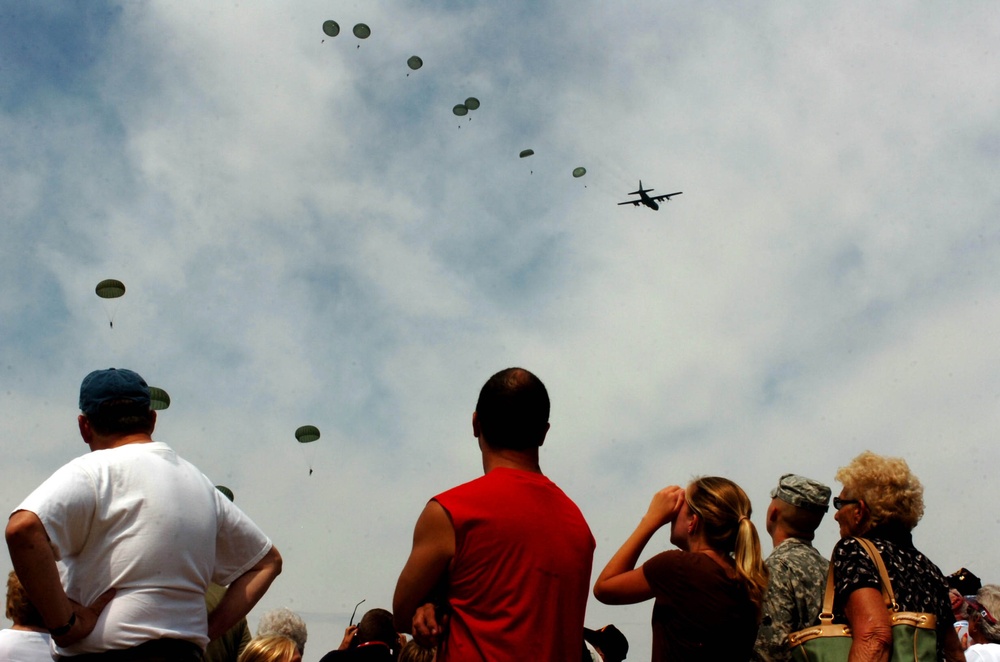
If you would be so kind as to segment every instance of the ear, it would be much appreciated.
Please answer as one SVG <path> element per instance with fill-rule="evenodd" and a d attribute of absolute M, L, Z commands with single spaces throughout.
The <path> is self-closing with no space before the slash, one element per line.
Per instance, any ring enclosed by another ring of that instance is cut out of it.
<path fill-rule="evenodd" d="M 695 513 L 691 512 L 688 524 L 687 530 L 689 535 L 695 533 L 700 529 L 701 521 L 700 516 Z"/>
<path fill-rule="evenodd" d="M 78 416 L 78 427 L 82 438 L 85 443 L 90 444 L 93 437 L 93 431 L 87 418 L 83 413 Z"/>
<path fill-rule="evenodd" d="M 779 514 L 779 510 L 772 500 L 772 503 L 770 504 L 766 513 L 766 521 L 773 524 L 777 522 Z"/>
<path fill-rule="evenodd" d="M 545 437 L 550 428 L 551 427 L 549 423 L 546 423 L 545 433 L 543 433 L 541 441 L 540 441 L 538 446 L 541 447 L 544 443 Z"/>
<path fill-rule="evenodd" d="M 474 411 L 472 417 L 472 421 L 473 431 L 474 437 L 478 438 L 481 436 L 481 432 L 480 425 L 478 419 L 478 415 L 476 411 Z"/>

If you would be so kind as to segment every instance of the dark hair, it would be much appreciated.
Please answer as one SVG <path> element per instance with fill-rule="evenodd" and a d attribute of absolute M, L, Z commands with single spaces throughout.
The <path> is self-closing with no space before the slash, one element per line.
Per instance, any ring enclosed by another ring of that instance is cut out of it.
<path fill-rule="evenodd" d="M 358 623 L 358 629 L 356 635 L 352 641 L 353 646 L 371 642 L 381 642 L 387 644 L 394 652 L 398 647 L 398 635 L 395 629 L 391 612 L 377 607 L 365 613 Z"/>
<path fill-rule="evenodd" d="M 538 378 L 527 370 L 515 367 L 506 369 L 493 375 L 482 388 L 476 406 L 477 417 L 482 435 L 491 447 L 515 450 L 524 450 L 541 446 L 548 428 L 550 404 L 546 388 Z"/>
<path fill-rule="evenodd" d="M 153 431 L 155 418 L 152 411 L 147 403 L 137 403 L 128 399 L 122 400 L 113 400 L 103 403 L 92 414 L 85 414 L 93 430 L 97 433 L 103 435 L 120 435 L 142 433 L 149 434 Z"/>

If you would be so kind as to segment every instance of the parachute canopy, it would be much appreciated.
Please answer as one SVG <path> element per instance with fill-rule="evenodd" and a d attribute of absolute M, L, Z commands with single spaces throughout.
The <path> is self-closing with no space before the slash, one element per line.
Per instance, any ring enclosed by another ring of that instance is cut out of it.
<path fill-rule="evenodd" d="M 584 176 L 586 173 L 586 169 L 583 167 L 576 167 L 572 173 L 573 177 L 578 178 Z"/>
<path fill-rule="evenodd" d="M 299 443 L 310 443 L 320 438 L 320 432 L 317 427 L 310 425 L 306 425 L 298 428 L 295 433 L 295 436 Z"/>
<path fill-rule="evenodd" d="M 480 101 L 474 97 L 470 97 L 465 100 L 464 104 L 468 109 L 473 111 L 476 110 L 480 107 Z"/>
<path fill-rule="evenodd" d="M 167 409 L 170 404 L 170 398 L 166 391 L 157 387 L 150 386 L 149 389 L 151 402 L 149 407 L 153 410 L 160 410 Z"/>
<path fill-rule="evenodd" d="M 412 70 L 416 70 L 420 69 L 423 65 L 423 60 L 418 56 L 414 55 L 407 59 L 407 66 Z"/>
<path fill-rule="evenodd" d="M 464 116 L 468 114 L 468 107 L 462 104 L 458 104 L 453 107 L 453 113 L 457 116 Z"/>
<path fill-rule="evenodd" d="M 224 495 L 232 502 L 234 501 L 234 494 L 231 489 L 223 485 L 216 485 L 215 488 Z"/>
<path fill-rule="evenodd" d="M 520 152 L 519 155 L 520 158 L 524 158 L 533 155 L 534 153 L 533 149 L 528 148 L 530 149 L 525 149 Z"/>
<path fill-rule="evenodd" d="M 323 31 L 327 36 L 331 37 L 335 37 L 339 34 L 340 30 L 339 24 L 335 21 L 331 20 L 328 20 L 323 23 L 322 27 Z"/>
<path fill-rule="evenodd" d="M 371 30 L 369 26 L 363 23 L 357 23 L 353 28 L 353 35 L 359 39 L 367 39 L 371 34 Z"/>
<path fill-rule="evenodd" d="M 121 281 L 113 279 L 106 279 L 98 283 L 95 289 L 97 296 L 107 299 L 119 298 L 124 295 L 126 290 L 125 286 Z"/>

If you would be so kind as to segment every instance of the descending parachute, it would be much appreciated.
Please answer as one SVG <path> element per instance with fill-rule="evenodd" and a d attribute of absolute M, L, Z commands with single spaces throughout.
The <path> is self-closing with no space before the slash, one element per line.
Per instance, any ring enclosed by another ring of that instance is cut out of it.
<path fill-rule="evenodd" d="M 480 107 L 480 101 L 474 97 L 470 97 L 465 100 L 464 104 L 468 109 L 473 111 L 476 110 Z"/>
<path fill-rule="evenodd" d="M 125 285 L 121 281 L 114 279 L 106 279 L 101 281 L 96 285 L 95 290 L 96 295 L 102 299 L 111 300 L 118 299 L 124 295 L 126 291 Z M 117 307 L 117 302 L 105 302 L 104 306 L 108 319 L 110 327 L 113 328 L 113 322 Z"/>
<path fill-rule="evenodd" d="M 410 69 L 414 71 L 420 69 L 423 65 L 423 61 L 418 55 L 414 55 L 407 59 L 407 64 Z"/>
<path fill-rule="evenodd" d="M 337 37 L 340 31 L 340 26 L 336 21 L 328 20 L 323 23 L 322 27 L 323 31 L 327 36 L 332 37 Z"/>
<path fill-rule="evenodd" d="M 126 290 L 125 286 L 121 281 L 113 279 L 106 279 L 98 283 L 95 289 L 96 294 L 101 298 L 108 299 L 118 298 L 124 295 Z"/>
<path fill-rule="evenodd" d="M 582 167 L 576 167 L 572 172 L 573 177 L 578 178 L 584 176 L 586 173 L 586 168 Z"/>
<path fill-rule="evenodd" d="M 530 149 L 525 149 L 520 152 L 519 155 L 520 158 L 524 158 L 533 155 L 534 153 L 533 149 L 528 148 Z"/>
<path fill-rule="evenodd" d="M 464 116 L 468 114 L 468 107 L 462 104 L 458 104 L 453 107 L 453 113 L 457 116 Z"/>
<path fill-rule="evenodd" d="M 317 427 L 310 425 L 306 425 L 298 428 L 295 433 L 295 436 L 299 443 L 310 443 L 320 438 L 320 432 Z"/>
<path fill-rule="evenodd" d="M 161 388 L 150 386 L 149 389 L 151 402 L 150 407 L 153 410 L 162 410 L 167 409 L 170 405 L 170 398 L 167 392 Z"/>
<path fill-rule="evenodd" d="M 371 30 L 369 26 L 363 23 L 357 23 L 353 28 L 353 35 L 359 39 L 367 39 L 371 34 Z"/>
<path fill-rule="evenodd" d="M 229 501 L 234 502 L 234 495 L 233 491 L 229 488 L 223 485 L 216 485 L 215 488 L 224 495 L 226 496 Z"/>
<path fill-rule="evenodd" d="M 315 441 L 320 438 L 320 432 L 317 427 L 310 425 L 305 425 L 298 428 L 295 432 L 295 436 L 300 444 L 308 444 Z M 312 463 L 315 452 L 314 448 L 310 447 L 303 447 L 303 454 L 306 460 L 309 470 L 309 475 L 312 475 L 313 471 Z"/>

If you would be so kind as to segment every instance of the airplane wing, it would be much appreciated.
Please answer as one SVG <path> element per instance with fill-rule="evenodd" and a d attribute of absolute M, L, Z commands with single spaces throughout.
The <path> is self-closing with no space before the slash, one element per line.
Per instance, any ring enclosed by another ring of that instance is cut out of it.
<path fill-rule="evenodd" d="M 619 207 L 621 205 L 633 204 L 631 205 L 638 206 L 641 202 L 641 200 L 635 200 L 631 201 L 627 201 L 618 203 Z"/>
<path fill-rule="evenodd" d="M 671 197 L 682 194 L 682 192 L 675 192 L 675 193 L 653 196 L 650 199 L 654 201 L 658 201 L 669 200 Z"/>

